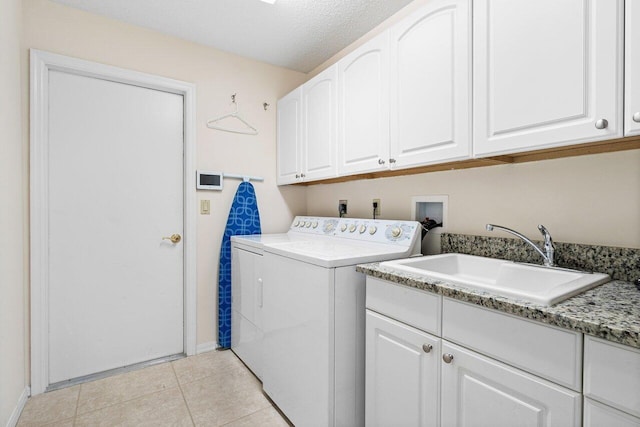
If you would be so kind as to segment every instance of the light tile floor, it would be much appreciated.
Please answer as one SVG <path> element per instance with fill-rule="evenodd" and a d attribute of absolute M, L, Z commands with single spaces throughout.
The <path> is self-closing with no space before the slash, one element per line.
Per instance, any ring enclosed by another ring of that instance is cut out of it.
<path fill-rule="evenodd" d="M 53 427 L 92 426 L 225 426 L 231 427 L 262 426 L 285 427 L 289 425 L 263 394 L 260 383 L 255 377 L 231 351 L 212 351 L 198 355 L 39 395 L 29 399 L 18 422 L 18 426 L 49 426 Z"/>

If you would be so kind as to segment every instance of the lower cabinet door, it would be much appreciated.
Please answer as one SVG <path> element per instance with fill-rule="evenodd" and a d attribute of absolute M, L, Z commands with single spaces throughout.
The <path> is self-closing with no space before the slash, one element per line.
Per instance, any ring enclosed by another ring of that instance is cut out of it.
<path fill-rule="evenodd" d="M 584 398 L 584 427 L 640 427 L 640 418 L 637 418 L 618 410 L 588 398 Z"/>
<path fill-rule="evenodd" d="M 439 389 L 440 385 L 439 374 L 440 339 L 424 332 L 367 309 L 366 318 L 366 378 L 365 425 L 370 426 L 439 426 Z"/>
<path fill-rule="evenodd" d="M 475 426 L 510 427 L 515 425 L 522 426 L 580 426 L 582 399 L 580 394 L 473 352 L 443 340 L 442 345 L 442 404 L 441 408 L 442 426 Z"/>

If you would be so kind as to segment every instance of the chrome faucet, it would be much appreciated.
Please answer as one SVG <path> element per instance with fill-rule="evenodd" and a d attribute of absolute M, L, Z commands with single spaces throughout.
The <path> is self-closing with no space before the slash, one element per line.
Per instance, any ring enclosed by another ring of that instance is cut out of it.
<path fill-rule="evenodd" d="M 486 224 L 486 231 L 493 231 L 494 229 L 499 229 L 514 235 L 523 240 L 534 248 L 543 258 L 545 267 L 555 267 L 554 256 L 554 250 L 553 241 L 549 232 L 543 225 L 538 225 L 538 228 L 544 238 L 544 242 L 543 246 L 544 252 L 532 241 L 522 234 L 514 230 L 502 226 L 491 224 Z"/>

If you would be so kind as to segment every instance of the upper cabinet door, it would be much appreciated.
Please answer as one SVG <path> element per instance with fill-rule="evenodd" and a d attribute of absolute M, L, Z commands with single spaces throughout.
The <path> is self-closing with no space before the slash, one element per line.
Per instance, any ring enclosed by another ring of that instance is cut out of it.
<path fill-rule="evenodd" d="M 338 173 L 344 175 L 386 169 L 388 164 L 389 140 L 389 125 L 388 94 L 389 80 L 388 76 L 389 56 L 389 32 L 387 31 L 360 47 L 337 63 L 338 79 Z"/>
<path fill-rule="evenodd" d="M 625 13 L 625 62 L 626 66 L 625 75 L 625 136 L 640 135 L 640 3 L 636 0 L 630 0 L 625 3 L 626 10 Z"/>
<path fill-rule="evenodd" d="M 277 184 L 280 185 L 293 183 L 301 181 L 301 167 L 300 162 L 301 158 L 302 116 L 302 88 L 301 86 L 278 101 L 277 106 Z"/>
<path fill-rule="evenodd" d="M 336 67 L 332 66 L 303 85 L 303 110 L 304 114 L 303 137 L 303 165 L 305 172 L 305 180 L 311 180 L 335 177 L 336 173 L 337 110 L 337 90 Z"/>
<path fill-rule="evenodd" d="M 393 167 L 408 167 L 466 158 L 470 156 L 471 110 L 471 22 L 469 1 L 463 0 L 436 0 L 393 27 L 391 38 L 391 155 Z"/>
<path fill-rule="evenodd" d="M 474 7 L 474 154 L 479 155 L 499 154 L 566 145 L 622 136 L 622 42 L 623 0 L 544 0 L 528 1 L 498 0 L 475 0 Z"/>

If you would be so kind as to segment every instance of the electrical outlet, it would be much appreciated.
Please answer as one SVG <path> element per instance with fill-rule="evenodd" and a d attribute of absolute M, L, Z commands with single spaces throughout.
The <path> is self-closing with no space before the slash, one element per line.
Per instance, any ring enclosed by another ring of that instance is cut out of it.
<path fill-rule="evenodd" d="M 339 200 L 338 211 L 340 216 L 347 214 L 347 200 Z"/>
<path fill-rule="evenodd" d="M 374 207 L 374 214 L 376 217 L 380 216 L 381 212 L 381 200 L 379 199 L 373 199 L 372 204 L 373 209 Z"/>

